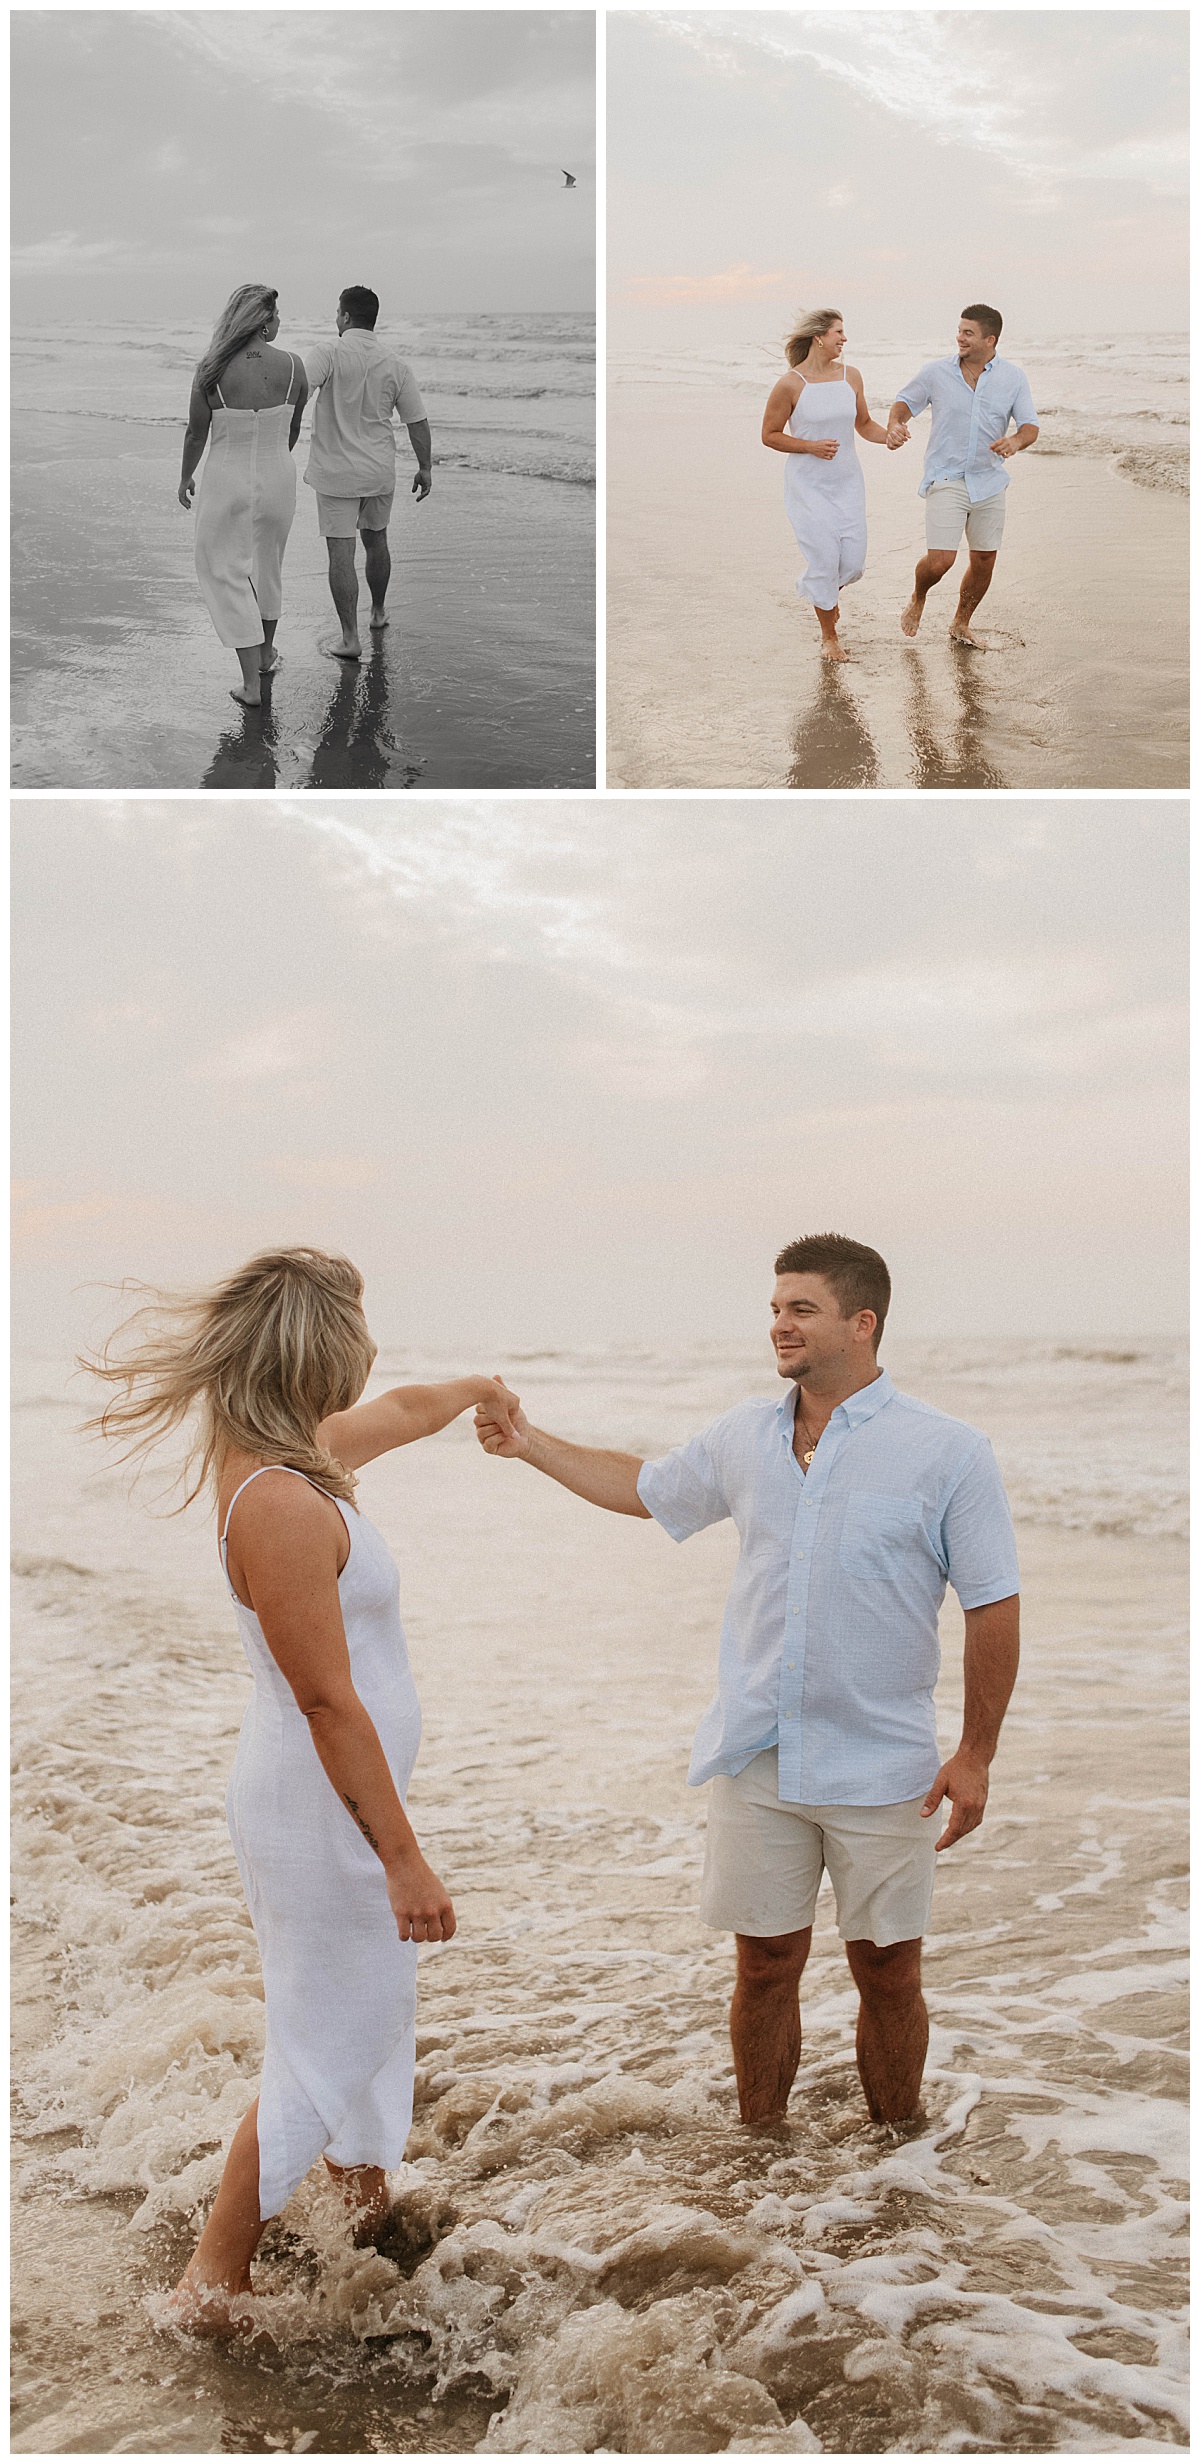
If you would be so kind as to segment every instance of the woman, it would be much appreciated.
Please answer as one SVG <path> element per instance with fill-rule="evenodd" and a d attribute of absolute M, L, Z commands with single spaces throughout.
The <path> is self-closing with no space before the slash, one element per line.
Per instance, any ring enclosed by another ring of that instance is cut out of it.
<path fill-rule="evenodd" d="M 209 2220 L 171 2301 L 174 2323 L 209 2333 L 233 2331 L 260 2235 L 321 2155 L 340 2184 L 358 2234 L 367 2237 L 387 2213 L 385 2171 L 400 2164 L 412 2114 L 417 1944 L 451 1939 L 456 1922 L 449 1895 L 422 1855 L 402 1804 L 419 1743 L 420 1715 L 399 1618 L 397 1570 L 381 1537 L 353 1506 L 354 1472 L 366 1462 L 438 1430 L 481 1399 L 497 1418 L 511 1409 L 504 1389 L 485 1376 L 395 1389 L 365 1404 L 360 1399 L 376 1352 L 361 1307 L 362 1277 L 346 1259 L 303 1247 L 261 1254 L 214 1289 L 176 1298 L 156 1294 L 88 1365 L 119 1391 L 91 1426 L 142 1455 L 194 1413 L 198 1419 L 184 1504 L 209 1487 L 216 1503 L 220 1553 L 254 1684 L 228 1789 L 227 1820 L 262 1959 L 267 2033 L 259 2095 L 235 2133 Z"/>
<path fill-rule="evenodd" d="M 292 459 L 308 389 L 303 363 L 273 346 L 279 327 L 276 290 L 253 284 L 240 286 L 226 304 L 193 380 L 178 495 L 185 508 L 191 504 L 195 471 L 210 433 L 212 442 L 199 493 L 195 546 L 196 573 L 220 641 L 237 651 L 243 680 L 232 696 L 252 708 L 261 703 L 261 677 L 272 675 L 280 663 L 273 644 L 282 603 L 282 560 L 295 511 L 296 477 Z"/>
<path fill-rule="evenodd" d="M 785 474 L 785 503 L 807 565 L 796 589 L 815 606 L 821 631 L 821 656 L 839 662 L 849 656 L 837 637 L 840 588 L 861 577 L 866 557 L 865 490 L 854 441 L 856 433 L 872 443 L 887 445 L 887 430 L 870 416 L 859 371 L 841 364 L 846 341 L 840 312 L 825 309 L 802 316 L 785 342 L 789 371 L 772 389 L 763 419 L 762 440 L 767 447 L 790 456 Z"/>

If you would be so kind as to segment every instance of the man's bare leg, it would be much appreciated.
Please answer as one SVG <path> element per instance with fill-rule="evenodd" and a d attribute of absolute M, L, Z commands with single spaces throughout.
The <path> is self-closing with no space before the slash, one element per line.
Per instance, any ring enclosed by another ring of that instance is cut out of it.
<path fill-rule="evenodd" d="M 968 565 L 961 584 L 958 607 L 949 629 L 951 638 L 972 647 L 985 647 L 974 638 L 970 630 L 971 618 L 990 585 L 998 551 L 985 552 L 970 549 L 968 559 Z"/>
<path fill-rule="evenodd" d="M 361 655 L 357 621 L 358 595 L 358 580 L 355 564 L 355 540 L 329 537 L 327 541 L 330 590 L 342 628 L 342 642 L 334 647 L 334 656 L 356 659 Z"/>
<path fill-rule="evenodd" d="M 839 662 L 847 660 L 849 655 L 838 639 L 837 626 L 840 615 L 840 606 L 836 605 L 830 610 L 817 607 L 816 612 L 821 630 L 821 654 L 824 658 Z"/>
<path fill-rule="evenodd" d="M 845 1944 L 849 1965 L 861 1998 L 856 2041 L 857 2064 L 869 2112 L 876 2122 L 901 2123 L 915 2119 L 920 2111 L 920 2090 L 928 2042 L 928 2018 L 921 1990 L 921 1940 L 916 1937 L 881 1949 L 865 1939 Z"/>
<path fill-rule="evenodd" d="M 263 677 L 273 673 L 281 663 L 274 646 L 278 619 L 267 619 L 263 618 L 264 640 L 262 647 L 260 672 Z"/>
<path fill-rule="evenodd" d="M 914 592 L 900 619 L 902 632 L 909 638 L 914 638 L 918 630 L 929 590 L 937 584 L 955 564 L 957 551 L 941 550 L 930 550 L 918 563 L 915 570 Z"/>
<path fill-rule="evenodd" d="M 365 573 L 372 600 L 370 620 L 370 629 L 377 630 L 386 627 L 389 621 L 384 605 L 392 568 L 386 528 L 382 530 L 362 530 L 365 555 Z"/>
<path fill-rule="evenodd" d="M 259 2155 L 256 2099 L 238 2128 L 230 2148 L 214 2204 L 195 2252 L 177 2286 L 171 2304 L 173 2323 L 195 2333 L 221 2335 L 238 2331 L 229 2314 L 229 2301 L 253 2291 L 249 2264 L 264 2229 L 259 2210 Z"/>
<path fill-rule="evenodd" d="M 248 707 L 259 707 L 261 702 L 260 676 L 261 672 L 261 645 L 255 644 L 245 648 L 238 648 L 236 652 L 242 672 L 242 684 L 240 688 L 231 688 L 231 695 Z"/>
<path fill-rule="evenodd" d="M 730 2030 L 742 2121 L 751 2124 L 775 2123 L 783 2118 L 802 2052 L 798 1986 L 811 1947 L 811 1927 L 779 1937 L 764 1938 L 736 1935 L 737 1978 L 730 2011 Z"/>

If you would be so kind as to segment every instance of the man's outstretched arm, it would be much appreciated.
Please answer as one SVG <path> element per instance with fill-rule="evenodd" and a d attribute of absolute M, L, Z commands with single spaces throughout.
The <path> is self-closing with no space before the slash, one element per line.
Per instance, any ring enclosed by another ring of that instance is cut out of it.
<path fill-rule="evenodd" d="M 935 1845 L 941 1850 L 981 1824 L 987 1802 L 990 1765 L 996 1751 L 1001 1726 L 1016 1679 L 1019 1660 L 1019 1594 L 1004 1599 L 965 1611 L 964 1698 L 962 1737 L 955 1753 L 941 1768 L 921 1810 L 925 1817 L 933 1814 L 948 1795 L 953 1809 L 946 1829 Z"/>
<path fill-rule="evenodd" d="M 477 1437 L 487 1453 L 528 1462 L 583 1499 L 605 1509 L 643 1519 L 652 1519 L 636 1490 L 642 1459 L 622 1452 L 578 1445 L 533 1428 L 514 1396 L 511 1400 L 511 1428 L 499 1421 L 485 1403 L 476 1408 L 475 1421 Z M 509 1391 L 498 1381 L 506 1398 Z"/>

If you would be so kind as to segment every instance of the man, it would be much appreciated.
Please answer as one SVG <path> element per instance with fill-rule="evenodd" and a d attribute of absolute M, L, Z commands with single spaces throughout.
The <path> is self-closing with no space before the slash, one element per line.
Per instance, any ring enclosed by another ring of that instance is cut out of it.
<path fill-rule="evenodd" d="M 965 308 L 957 326 L 957 352 L 924 366 L 891 406 L 886 443 L 892 451 L 908 443 L 910 418 L 929 404 L 933 413 L 920 494 L 925 499 L 927 553 L 917 565 L 913 595 L 901 618 L 901 629 L 908 638 L 916 637 L 928 592 L 954 565 L 965 526 L 969 554 L 950 637 L 972 649 L 985 647 L 971 633 L 971 620 L 990 584 L 1003 533 L 1008 458 L 1036 442 L 1039 427 L 1027 379 L 1020 369 L 996 355 L 1003 317 L 984 303 Z M 1015 436 L 1008 435 L 1010 419 L 1018 422 Z"/>
<path fill-rule="evenodd" d="M 316 490 L 320 533 L 327 540 L 330 588 L 343 633 L 333 655 L 353 661 L 361 656 L 357 619 L 358 579 L 355 567 L 355 534 L 361 529 L 371 601 L 370 627 L 377 632 L 389 623 L 384 604 L 392 567 L 386 534 L 396 486 L 393 411 L 405 422 L 418 466 L 412 492 L 421 503 L 432 489 L 430 428 L 412 371 L 393 346 L 374 335 L 380 302 L 373 290 L 353 285 L 340 295 L 337 313 L 338 342 L 305 355 L 308 384 L 315 397 L 310 454 L 304 480 Z"/>
<path fill-rule="evenodd" d="M 533 1428 L 518 1407 L 509 1433 L 482 1406 L 475 1419 L 486 1452 L 523 1459 L 599 1507 L 656 1520 L 676 1541 L 732 1516 L 742 1543 L 722 1626 L 717 1695 L 699 1725 L 688 1780 L 712 1783 L 701 1916 L 708 1925 L 735 1933 L 737 1968 L 730 2023 L 741 2119 L 762 2126 L 782 2121 L 802 2050 L 798 1994 L 822 1869 L 831 1874 L 841 1935 L 860 1998 L 856 2058 L 869 2113 L 881 2125 L 917 2122 L 928 2030 L 920 1977 L 921 1942 L 931 1907 L 934 1859 L 983 1820 L 991 1763 L 1018 1663 L 1018 1578 L 1011 1520 L 989 1442 L 972 1428 L 896 1391 L 876 1356 L 890 1298 L 889 1272 L 876 1251 L 835 1233 L 789 1244 L 776 1261 L 772 1338 L 785 1397 L 739 1403 L 689 1442 L 656 1461 L 569 1443 Z M 937 1612 L 949 1578 L 966 1613 L 965 1698 L 961 1743 L 940 1767 L 932 1696 L 938 1668 Z M 933 1814 L 947 1797 L 953 1810 L 935 1848 Z"/>

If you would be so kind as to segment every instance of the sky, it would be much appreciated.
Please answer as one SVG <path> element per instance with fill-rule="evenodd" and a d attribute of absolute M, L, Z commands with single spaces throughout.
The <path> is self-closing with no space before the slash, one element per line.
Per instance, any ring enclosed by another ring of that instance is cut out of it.
<path fill-rule="evenodd" d="M 455 10 L 17 11 L 12 20 L 14 319 L 211 320 L 237 283 L 263 280 L 279 288 L 285 317 L 315 321 L 348 283 L 365 282 L 402 310 L 585 310 L 594 306 L 595 26 L 590 11 L 487 11 Z M 578 188 L 566 190 L 562 170 L 575 172 Z"/>
<path fill-rule="evenodd" d="M 1181 803 L 647 802 L 346 803 L 303 799 L 17 805 L 14 812 L 16 1344 L 59 1354 L 113 1322 L 112 1283 L 207 1281 L 266 1243 L 308 1240 L 347 1251 L 362 1266 L 376 1338 L 420 1351 L 448 1345 L 486 1370 L 538 1345 L 688 1344 L 761 1335 L 776 1249 L 802 1232 L 838 1228 L 883 1250 L 894 1276 L 893 1332 L 911 1336 L 1176 1333 L 1184 1322 L 1186 809 Z"/>
<path fill-rule="evenodd" d="M 974 298 L 999 306 L 1008 327 L 1027 336 L 1184 329 L 1187 322 L 1187 12 L 1180 11 L 851 10 L 613 12 L 608 19 L 609 276 L 613 340 L 774 337 L 798 308 L 837 304 L 854 332 L 892 341 L 938 329 Z"/>

